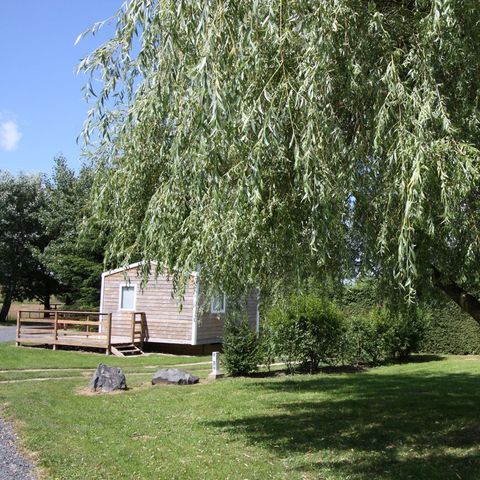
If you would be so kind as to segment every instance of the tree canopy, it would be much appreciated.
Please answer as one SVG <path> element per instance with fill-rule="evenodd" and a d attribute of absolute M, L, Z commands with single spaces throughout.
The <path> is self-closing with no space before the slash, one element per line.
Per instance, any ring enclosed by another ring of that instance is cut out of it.
<path fill-rule="evenodd" d="M 0 311 L 0 321 L 5 321 L 12 300 L 36 299 L 49 306 L 50 295 L 57 293 L 59 286 L 49 270 L 39 261 L 38 254 L 43 251 L 49 240 L 42 227 L 39 217 L 39 212 L 44 207 L 46 199 L 42 177 L 37 175 L 20 175 L 16 177 L 2 171 L 0 175 L 0 291 L 2 295 L 2 307 Z"/>
<path fill-rule="evenodd" d="M 98 306 L 99 300 L 104 244 L 101 235 L 81 234 L 81 225 L 88 212 L 87 202 L 91 188 L 93 171 L 84 166 L 77 176 L 68 166 L 66 160 L 61 156 L 56 158 L 52 176 L 20 174 L 16 176 L 0 171 L 0 292 L 2 299 L 2 306 L 0 310 L 0 321 L 6 320 L 12 300 L 38 300 L 49 310 L 52 295 L 69 305 L 79 308 L 90 308 Z"/>
<path fill-rule="evenodd" d="M 480 6 L 476 0 L 334 0 L 321 2 L 310 0 L 234 0 L 129 0 L 116 14 L 114 36 L 81 62 L 80 68 L 92 76 L 85 93 L 97 96 L 84 131 L 92 155 L 97 166 L 94 194 L 94 216 L 109 233 L 108 256 L 116 264 L 139 258 L 159 261 L 180 280 L 201 263 L 205 281 L 231 291 L 244 285 L 272 286 L 272 280 L 284 284 L 309 275 L 350 278 L 362 271 L 373 271 L 405 299 L 414 300 L 419 287 L 430 283 L 432 270 L 439 273 L 437 285 L 453 284 L 478 293 L 480 252 L 478 210 L 479 178 Z"/>
<path fill-rule="evenodd" d="M 55 159 L 53 173 L 45 182 L 45 189 L 46 201 L 44 206 L 39 212 L 40 219 L 44 232 L 49 236 L 49 242 L 39 257 L 43 265 L 51 271 L 59 286 L 58 293 L 67 306 L 91 309 L 97 307 L 99 303 L 101 276 L 103 269 L 103 258 L 104 244 L 102 235 L 86 233 L 82 231 L 82 223 L 89 212 L 88 207 L 88 201 L 93 179 L 93 171 L 88 167 L 84 165 L 78 174 L 73 170 L 69 168 L 65 158 L 60 156 Z"/>

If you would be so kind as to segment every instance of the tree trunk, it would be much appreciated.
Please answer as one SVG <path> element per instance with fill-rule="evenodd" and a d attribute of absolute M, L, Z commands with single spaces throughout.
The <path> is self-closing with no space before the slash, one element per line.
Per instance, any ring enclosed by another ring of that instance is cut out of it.
<path fill-rule="evenodd" d="M 480 301 L 467 292 L 451 279 L 445 279 L 437 268 L 432 266 L 433 272 L 432 281 L 434 286 L 440 289 L 464 311 L 467 313 L 479 323 L 480 323 Z"/>
<path fill-rule="evenodd" d="M 14 286 L 10 286 L 6 289 L 5 293 L 1 310 L 0 311 L 0 322 L 4 322 L 7 320 L 8 312 L 9 312 L 13 297 L 14 290 Z"/>
<path fill-rule="evenodd" d="M 43 304 L 44 310 L 50 310 L 51 308 L 50 299 L 50 295 L 48 294 L 46 294 L 43 299 Z"/>
<path fill-rule="evenodd" d="M 46 294 L 44 295 L 42 304 L 43 302 L 44 311 L 49 311 L 51 307 L 50 300 L 50 294 Z M 44 318 L 50 318 L 50 313 L 44 313 Z"/>

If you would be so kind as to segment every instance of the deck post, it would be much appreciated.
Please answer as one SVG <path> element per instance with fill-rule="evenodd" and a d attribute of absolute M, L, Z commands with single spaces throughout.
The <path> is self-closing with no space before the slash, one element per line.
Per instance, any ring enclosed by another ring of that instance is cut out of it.
<path fill-rule="evenodd" d="M 56 343 L 58 339 L 58 311 L 55 311 L 54 316 L 54 339 L 53 350 L 56 350 L 57 345 L 56 344 Z"/>
<path fill-rule="evenodd" d="M 21 311 L 20 309 L 17 313 L 17 317 L 16 336 L 16 346 L 19 346 L 20 342 L 19 343 L 20 333 L 20 329 L 21 315 Z"/>
<path fill-rule="evenodd" d="M 146 316 L 145 312 L 142 312 L 141 315 L 140 334 L 141 335 L 140 346 L 141 350 L 143 350 L 144 344 L 144 334 L 145 336 L 144 330 L 146 322 Z"/>
<path fill-rule="evenodd" d="M 111 339 L 112 319 L 112 313 L 109 313 L 107 317 L 108 318 L 107 331 L 107 345 L 106 354 L 109 355 L 110 355 L 111 351 Z"/>
<path fill-rule="evenodd" d="M 131 343 L 134 344 L 135 342 L 135 336 L 136 318 L 136 313 L 134 312 L 132 312 L 131 317 Z"/>

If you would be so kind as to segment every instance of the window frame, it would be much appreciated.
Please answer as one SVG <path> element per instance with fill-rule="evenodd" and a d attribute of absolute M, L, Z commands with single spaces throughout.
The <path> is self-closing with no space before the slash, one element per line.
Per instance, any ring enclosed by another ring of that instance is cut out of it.
<path fill-rule="evenodd" d="M 211 298 L 210 307 L 210 313 L 213 314 L 222 314 L 226 313 L 226 306 L 227 300 L 226 296 L 224 292 L 219 292 L 219 293 L 215 295 Z M 223 298 L 223 308 L 218 310 L 214 308 L 215 299 L 219 297 L 220 297 L 220 294 Z"/>
<path fill-rule="evenodd" d="M 137 288 L 136 284 L 128 283 L 123 283 L 119 285 L 119 310 L 122 311 L 126 311 L 131 312 L 136 310 Z M 133 303 L 132 308 L 128 308 L 122 307 L 123 289 L 126 288 L 133 288 Z"/>

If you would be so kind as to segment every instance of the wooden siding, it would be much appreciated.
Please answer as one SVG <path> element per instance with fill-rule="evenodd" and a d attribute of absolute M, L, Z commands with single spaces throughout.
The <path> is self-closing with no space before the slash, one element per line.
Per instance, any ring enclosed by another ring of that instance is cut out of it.
<path fill-rule="evenodd" d="M 221 342 L 223 338 L 224 328 L 224 322 L 225 314 L 216 314 L 210 313 L 210 300 L 209 298 L 206 306 L 202 309 L 203 313 L 199 317 L 199 321 L 197 329 L 197 344 L 204 344 Z M 250 325 L 254 331 L 256 329 L 257 313 L 257 295 L 255 291 L 251 291 L 247 299 L 247 313 Z M 227 296 L 226 303 L 226 314 L 228 314 L 229 304 Z M 206 303 L 206 299 L 202 298 L 201 301 Z"/>
<path fill-rule="evenodd" d="M 138 276 L 138 266 L 128 270 L 104 276 L 103 281 L 102 312 L 112 313 L 112 335 L 129 335 L 131 322 L 131 312 L 120 310 L 120 285 L 128 285 L 135 286 L 135 311 L 146 313 L 146 341 L 170 343 L 192 343 L 192 330 L 194 283 L 193 278 L 188 286 L 181 311 L 176 301 L 172 296 L 172 283 L 166 275 L 159 275 L 155 280 L 153 272 L 143 291 L 140 286 L 141 280 Z"/>

